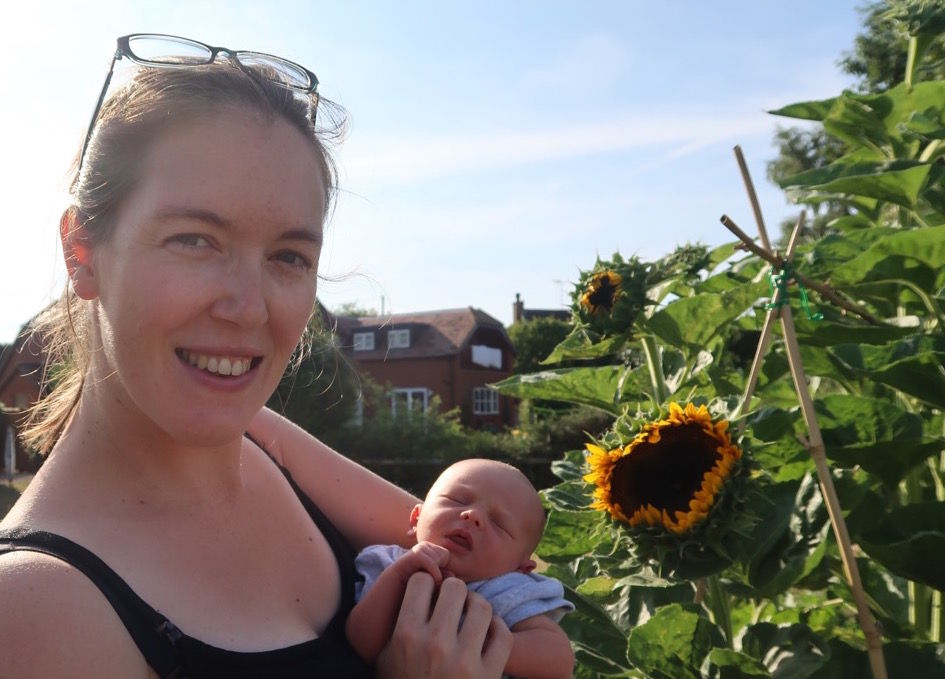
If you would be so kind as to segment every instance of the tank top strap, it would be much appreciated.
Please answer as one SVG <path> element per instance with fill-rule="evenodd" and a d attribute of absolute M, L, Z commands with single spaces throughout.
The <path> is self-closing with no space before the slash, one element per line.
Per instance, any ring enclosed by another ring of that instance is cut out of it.
<path fill-rule="evenodd" d="M 122 578 L 94 553 L 64 537 L 48 532 L 15 528 L 0 532 L 0 554 L 17 551 L 27 551 L 45 554 L 67 563 L 81 572 L 92 581 L 107 599 L 120 618 L 150 667 L 164 679 L 186 679 L 176 645 L 182 634 L 173 623 L 141 599 Z"/>

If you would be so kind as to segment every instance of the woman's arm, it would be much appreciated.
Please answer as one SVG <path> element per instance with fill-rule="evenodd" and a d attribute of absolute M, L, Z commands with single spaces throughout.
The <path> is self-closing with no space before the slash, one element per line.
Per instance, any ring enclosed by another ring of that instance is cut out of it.
<path fill-rule="evenodd" d="M 414 544 L 414 539 L 407 534 L 409 513 L 419 500 L 415 497 L 333 450 L 285 418 L 264 407 L 249 424 L 249 434 L 256 440 L 278 461 L 289 470 L 296 482 L 340 530 L 357 550 L 371 544 L 397 544 L 409 548 Z"/>
<path fill-rule="evenodd" d="M 53 557 L 31 552 L 15 552 L 0 556 L 0 633 L 4 650 L 0 654 L 0 677 L 20 678 L 73 677 L 79 679 L 105 677 L 127 677 L 131 679 L 146 679 L 154 676 L 120 619 L 96 586 L 81 572 Z"/>

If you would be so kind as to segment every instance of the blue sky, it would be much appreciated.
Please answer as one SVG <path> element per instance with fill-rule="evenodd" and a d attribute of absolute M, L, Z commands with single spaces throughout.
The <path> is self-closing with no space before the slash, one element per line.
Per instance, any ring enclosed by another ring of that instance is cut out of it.
<path fill-rule="evenodd" d="M 792 124 L 765 112 L 791 102 L 833 96 L 851 82 L 835 65 L 859 29 L 858 1 L 820 0 L 556 2 L 488 0 L 474 2 L 349 2 L 92 0 L 24 3 L 0 27 L 5 56 L 0 72 L 5 108 L 0 134 L 4 218 L 0 264 L 0 342 L 12 340 L 19 326 L 59 293 L 63 280 L 55 229 L 64 203 L 64 174 L 85 130 L 118 35 L 134 32 L 166 32 L 234 48 L 271 52 L 302 63 L 319 75 L 321 93 L 349 110 L 349 134 L 338 152 L 342 188 L 326 240 L 319 297 L 330 309 L 348 302 L 396 313 L 474 305 L 508 324 L 516 292 L 530 308 L 561 307 L 579 270 L 614 252 L 654 259 L 689 241 L 718 244 L 731 239 L 717 219 L 724 212 L 753 232 L 753 220 L 731 149 L 737 143 L 744 149 L 770 229 L 793 211 L 781 192 L 765 180 L 764 166 L 776 154 L 771 140 L 777 125 Z"/>

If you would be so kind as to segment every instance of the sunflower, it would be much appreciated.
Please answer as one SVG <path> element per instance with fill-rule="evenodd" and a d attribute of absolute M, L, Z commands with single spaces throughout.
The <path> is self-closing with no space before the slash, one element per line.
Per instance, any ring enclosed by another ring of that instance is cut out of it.
<path fill-rule="evenodd" d="M 588 443 L 588 462 L 592 471 L 583 478 L 596 486 L 592 508 L 607 512 L 614 518 L 635 527 L 640 526 L 662 527 L 676 535 L 686 534 L 705 520 L 742 455 L 741 450 L 730 441 L 727 420 L 713 421 L 706 407 L 688 404 L 684 407 L 671 402 L 668 418 L 645 424 L 631 443 L 610 450 Z"/>
<path fill-rule="evenodd" d="M 604 270 L 593 274 L 580 299 L 580 305 L 594 316 L 603 312 L 609 313 L 613 308 L 621 289 L 622 276 L 614 271 L 610 270 Z"/>

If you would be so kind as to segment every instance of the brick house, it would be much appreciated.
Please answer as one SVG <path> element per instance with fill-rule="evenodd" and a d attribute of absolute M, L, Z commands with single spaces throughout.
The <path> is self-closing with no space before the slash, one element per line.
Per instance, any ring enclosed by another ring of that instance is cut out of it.
<path fill-rule="evenodd" d="M 370 317 L 336 317 L 336 332 L 342 352 L 363 372 L 379 383 L 392 385 L 390 406 L 395 413 L 402 409 L 426 409 L 434 395 L 438 396 L 444 410 L 460 408 L 462 424 L 472 428 L 500 429 L 514 424 L 516 412 L 513 401 L 487 386 L 511 375 L 515 351 L 501 322 L 479 309 L 465 308 Z"/>
<path fill-rule="evenodd" d="M 11 345 L 0 345 L 0 467 L 5 475 L 8 471 L 3 453 L 8 437 L 12 436 L 16 450 L 16 471 L 35 471 L 33 462 L 19 443 L 16 435 L 25 410 L 40 398 L 40 382 L 46 359 L 41 339 L 32 333 L 24 325 Z"/>

